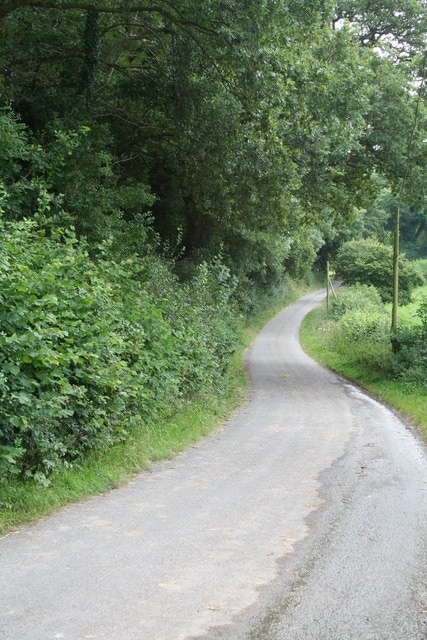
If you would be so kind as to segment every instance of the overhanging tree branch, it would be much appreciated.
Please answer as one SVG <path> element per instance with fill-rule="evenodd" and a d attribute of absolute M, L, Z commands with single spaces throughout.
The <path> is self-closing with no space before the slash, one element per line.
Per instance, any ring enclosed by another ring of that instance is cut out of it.
<path fill-rule="evenodd" d="M 167 8 L 161 4 L 152 4 L 146 5 L 142 2 L 136 3 L 131 5 L 120 3 L 109 4 L 100 0 L 89 1 L 61 0 L 5 0 L 0 7 L 0 20 L 10 13 L 16 10 L 28 7 L 29 8 L 50 9 L 66 11 L 70 10 L 93 11 L 108 14 L 137 13 L 156 13 L 169 20 L 173 23 L 188 27 L 192 27 L 200 31 L 211 34 L 216 32 L 214 28 L 210 28 L 198 21 L 188 18 L 175 6 L 171 3 L 166 1 L 163 3 Z"/>

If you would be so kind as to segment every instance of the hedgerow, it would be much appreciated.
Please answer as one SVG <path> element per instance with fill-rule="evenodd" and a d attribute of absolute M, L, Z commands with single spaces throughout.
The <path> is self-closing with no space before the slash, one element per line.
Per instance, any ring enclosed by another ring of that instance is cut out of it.
<path fill-rule="evenodd" d="M 358 284 L 353 286 L 342 288 L 332 306 L 332 311 L 328 325 L 328 335 L 334 350 L 345 355 L 353 362 L 379 372 L 383 372 L 388 368 L 389 352 L 389 320 L 376 287 Z"/>
<path fill-rule="evenodd" d="M 390 319 L 381 300 L 379 292 L 372 286 L 358 284 L 353 286 L 343 288 L 334 302 L 322 335 L 324 341 L 328 341 L 331 349 L 347 357 L 349 361 L 362 366 L 386 378 L 400 379 L 427 386 L 427 299 L 421 303 L 418 312 L 421 324 L 399 328 L 398 339 L 399 348 L 396 354 L 391 354 L 390 329 Z"/>
<path fill-rule="evenodd" d="M 425 297 L 418 310 L 418 315 L 421 320 L 421 324 L 401 329 L 398 333 L 398 339 L 399 349 L 393 361 L 393 373 L 395 377 L 411 382 L 419 384 L 427 389 L 427 299 Z"/>
<path fill-rule="evenodd" d="M 228 301 L 233 289 L 227 270 L 219 264 L 202 266 L 192 282 L 182 287 L 164 265 L 148 265 L 131 257 L 119 263 L 108 257 L 108 251 L 100 251 L 96 260 L 91 259 L 83 240 L 78 241 L 73 231 L 55 230 L 48 233 L 32 221 L 8 222 L 0 221 L 0 479 L 16 473 L 46 483 L 51 472 L 60 465 L 72 465 L 86 450 L 107 446 L 126 437 L 132 428 L 142 428 L 155 413 L 169 410 L 186 395 L 220 382 L 227 360 L 235 345 L 232 311 Z"/>
<path fill-rule="evenodd" d="M 342 287 L 339 291 L 339 295 L 333 301 L 332 308 L 333 316 L 338 319 L 344 316 L 347 312 L 356 310 L 373 311 L 383 310 L 383 306 L 380 295 L 376 288 L 372 286 L 364 284 L 356 284 L 350 287 Z"/>

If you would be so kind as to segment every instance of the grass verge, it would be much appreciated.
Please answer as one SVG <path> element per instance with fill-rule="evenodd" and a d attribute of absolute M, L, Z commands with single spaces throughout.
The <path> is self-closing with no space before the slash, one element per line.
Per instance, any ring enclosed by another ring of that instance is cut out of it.
<path fill-rule="evenodd" d="M 222 390 L 213 389 L 208 393 L 193 398 L 168 418 L 160 417 L 155 421 L 134 431 L 126 441 L 108 449 L 90 453 L 78 467 L 59 470 L 53 474 L 49 486 L 43 487 L 33 482 L 13 481 L 1 487 L 0 504 L 0 535 L 20 526 L 49 515 L 61 508 L 86 498 L 115 488 L 127 482 L 133 474 L 147 469 L 157 461 L 169 459 L 219 426 L 226 417 L 245 400 L 247 388 L 247 381 L 243 364 L 243 353 L 263 326 L 278 312 L 309 289 L 294 286 L 288 289 L 271 304 L 249 319 L 241 329 L 241 346 L 231 359 L 226 381 Z"/>
<path fill-rule="evenodd" d="M 325 308 L 321 307 L 312 311 L 304 320 L 300 333 L 301 343 L 305 351 L 317 361 L 356 383 L 399 412 L 415 426 L 426 439 L 427 437 L 427 395 L 423 386 L 401 380 L 386 379 L 375 369 L 356 362 L 347 354 L 340 353 L 336 350 L 328 332 L 328 321 Z"/>

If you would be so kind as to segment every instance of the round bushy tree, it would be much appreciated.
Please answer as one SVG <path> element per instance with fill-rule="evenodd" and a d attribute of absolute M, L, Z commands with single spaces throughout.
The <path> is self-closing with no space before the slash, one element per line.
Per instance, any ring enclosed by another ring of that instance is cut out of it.
<path fill-rule="evenodd" d="M 352 240 L 344 243 L 338 252 L 336 264 L 337 276 L 342 279 L 344 284 L 352 284 L 359 283 L 375 286 L 379 292 L 383 301 L 389 303 L 392 299 L 393 267 L 393 247 L 380 243 L 375 237 L 366 239 Z M 404 305 L 410 302 L 412 290 L 423 284 L 424 278 L 417 265 L 407 259 L 402 254 L 399 259 L 399 302 Z"/>

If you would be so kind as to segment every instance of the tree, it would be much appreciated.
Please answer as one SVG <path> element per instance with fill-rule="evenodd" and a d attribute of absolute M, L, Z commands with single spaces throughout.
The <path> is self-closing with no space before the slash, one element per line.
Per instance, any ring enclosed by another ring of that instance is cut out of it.
<path fill-rule="evenodd" d="M 358 0 L 338 0 L 335 4 L 335 11 L 333 19 L 334 28 L 343 21 L 349 22 L 357 34 L 361 45 L 367 47 L 380 47 L 398 57 L 408 57 L 425 47 L 425 35 L 427 31 L 427 8 L 424 0 L 378 0 L 374 2 L 369 2 Z"/>
<path fill-rule="evenodd" d="M 328 0 L 274 0 L 217 2 L 202 0 L 112 2 L 108 0 L 8 0 L 0 7 L 2 100 L 19 126 L 24 127 L 30 158 L 21 157 L 12 180 L 6 170 L 4 180 L 10 194 L 18 183 L 28 195 L 41 182 L 50 204 L 43 209 L 50 224 L 74 224 L 79 236 L 87 236 L 92 247 L 111 235 L 123 250 L 145 252 L 147 236 L 157 250 L 158 240 L 179 264 L 180 273 L 192 272 L 187 266 L 220 255 L 250 288 L 255 281 L 263 292 L 269 278 L 276 283 L 287 271 L 297 275 L 309 267 L 322 243 L 352 225 L 360 210 L 368 207 L 378 191 L 378 175 L 385 176 L 394 191 L 402 173 L 402 156 L 406 139 L 405 118 L 411 116 L 414 103 L 410 84 L 415 76 L 416 56 L 397 68 L 393 59 L 378 56 L 360 35 L 372 16 L 363 2 L 351 14 L 351 3 L 338 3 L 337 13 L 352 24 L 332 30 L 334 3 Z M 415 202 L 408 203 L 419 210 L 425 172 L 425 143 L 418 134 L 408 176 Z M 8 198 L 15 218 L 31 215 L 34 197 L 21 207 L 21 199 Z M 377 17 L 387 27 L 384 1 Z"/>
<path fill-rule="evenodd" d="M 384 302 L 391 302 L 392 296 L 393 247 L 382 244 L 377 239 L 368 238 L 359 240 L 354 240 L 344 243 L 338 252 L 335 264 L 338 278 L 342 278 L 344 284 L 353 284 L 357 283 L 371 285 L 377 288 Z M 424 278 L 420 270 L 402 255 L 399 259 L 400 285 L 399 291 L 401 304 L 410 303 L 412 291 L 424 283 Z"/>

